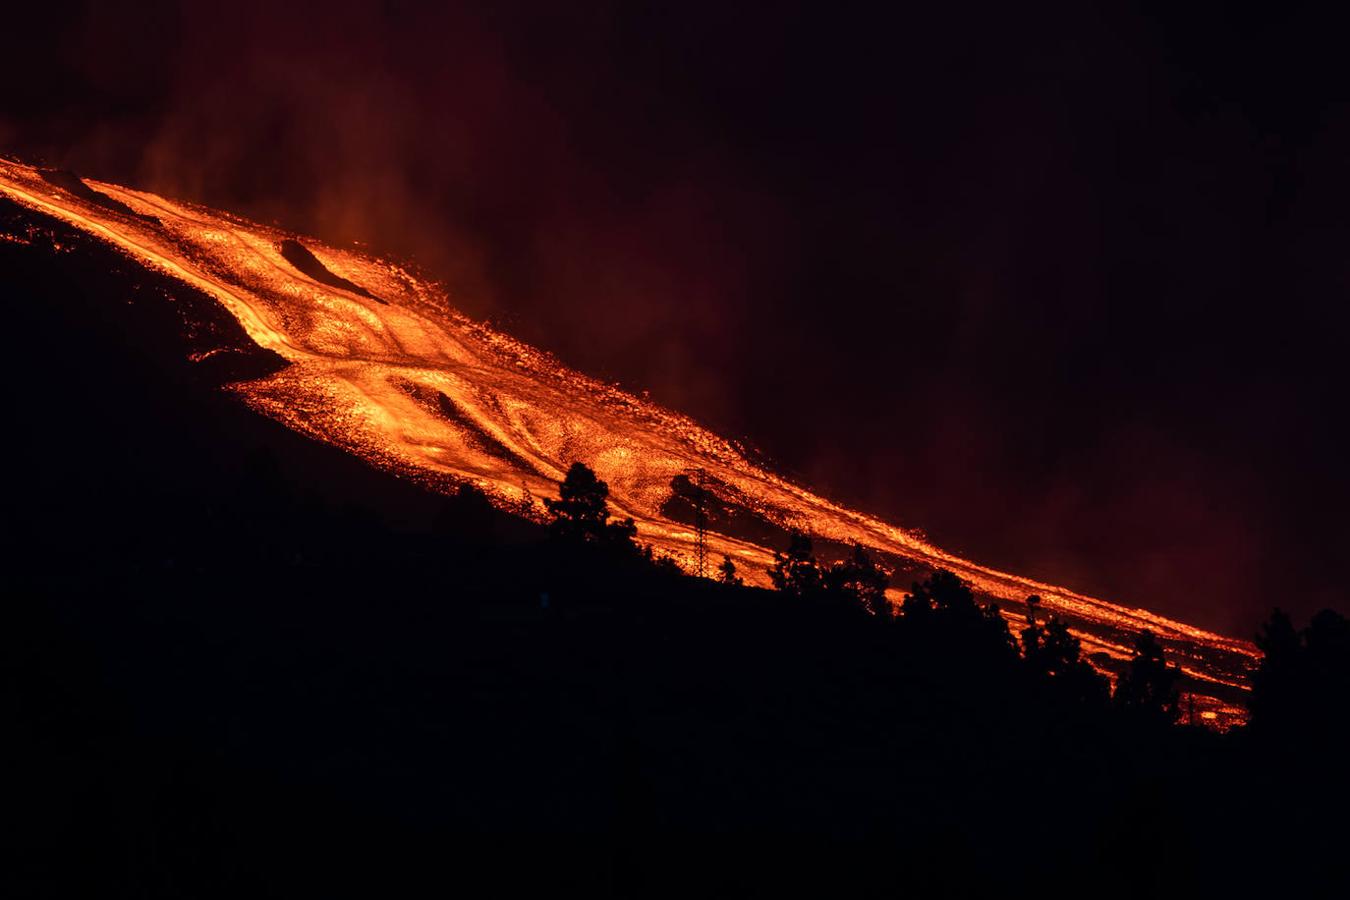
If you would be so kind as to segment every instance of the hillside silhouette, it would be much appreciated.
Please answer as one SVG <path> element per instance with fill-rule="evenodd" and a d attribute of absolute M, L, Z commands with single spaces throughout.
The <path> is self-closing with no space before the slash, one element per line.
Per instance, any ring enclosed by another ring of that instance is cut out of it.
<path fill-rule="evenodd" d="M 1262 638 L 1268 657 L 1255 683 L 1252 727 L 1221 735 L 1186 723 L 1171 662 L 1144 638 L 1113 691 L 1088 666 L 1062 624 L 1033 610 L 1021 635 L 949 572 L 915 577 L 898 611 L 876 600 L 891 574 L 860 550 L 826 563 L 803 534 L 782 542 L 774 592 L 737 585 L 734 563 L 721 582 L 689 578 L 644 550 L 606 507 L 603 486 L 582 464 L 540 524 L 505 513 L 463 485 L 441 497 L 252 414 L 219 387 L 279 364 L 206 306 L 185 317 L 178 305 L 209 302 L 76 234 L 24 231 L 22 210 L 0 202 L 0 218 L 29 243 L 0 242 L 14 344 L 5 358 L 17 457 L 8 486 L 11 536 L 4 653 L 10 819 L 20 834 L 3 874 L 8 896 L 432 896 L 489 884 L 494 894 L 645 896 L 705 894 L 966 895 L 1025 890 L 1142 896 L 1260 889 L 1327 892 L 1344 882 L 1345 620 L 1328 613 L 1302 627 L 1275 615 Z"/>

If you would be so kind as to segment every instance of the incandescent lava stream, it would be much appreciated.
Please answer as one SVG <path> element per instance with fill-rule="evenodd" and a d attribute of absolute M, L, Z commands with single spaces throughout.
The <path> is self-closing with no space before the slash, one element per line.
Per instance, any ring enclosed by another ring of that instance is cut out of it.
<path fill-rule="evenodd" d="M 567 368 L 548 355 L 456 312 L 441 287 L 400 265 L 365 253 L 333 247 L 225 213 L 143 192 L 0 160 L 0 194 L 36 212 L 58 219 L 112 244 L 141 265 L 170 274 L 215 298 L 259 346 L 274 351 L 289 364 L 274 375 L 229 386 L 250 407 L 316 439 L 341 447 L 372 464 L 441 491 L 469 481 L 499 503 L 520 509 L 554 493 L 569 464 L 582 460 L 609 484 L 617 513 L 635 519 L 641 540 L 690 567 L 696 538 L 692 527 L 669 514 L 673 480 L 701 470 L 718 502 L 774 529 L 800 528 L 828 545 L 859 543 L 906 570 L 948 567 L 1019 622 L 1027 595 L 1040 594 L 1046 611 L 1066 619 L 1096 664 L 1109 674 L 1128 655 L 1134 633 L 1151 628 L 1183 670 L 1201 716 L 1221 727 L 1244 718 L 1239 702 L 1256 655 L 1251 645 L 1166 618 L 986 567 L 937 548 L 913 532 L 834 503 L 752 461 L 743 449 L 683 416 Z M 749 532 L 708 535 L 708 552 L 729 555 L 751 583 L 764 584 L 773 553 L 763 531 Z"/>

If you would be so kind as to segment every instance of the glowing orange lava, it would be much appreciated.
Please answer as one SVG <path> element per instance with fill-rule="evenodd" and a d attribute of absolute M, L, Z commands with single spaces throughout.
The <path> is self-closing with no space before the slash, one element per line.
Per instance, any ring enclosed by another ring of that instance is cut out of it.
<path fill-rule="evenodd" d="M 218 299 L 257 344 L 281 355 L 290 365 L 273 376 L 231 386 L 249 406 L 304 433 L 355 453 L 370 463 L 441 490 L 466 479 L 505 506 L 556 494 L 557 484 L 572 461 L 584 461 L 609 483 L 615 511 L 636 521 L 641 540 L 689 565 L 693 559 L 694 530 L 662 514 L 673 477 L 703 469 L 713 490 L 770 522 L 841 543 L 857 542 L 897 560 L 954 570 L 1018 621 L 1027 595 L 1040 594 L 1046 611 L 1065 618 L 1088 652 L 1124 659 L 1133 633 L 1151 628 L 1194 683 L 1195 705 L 1207 722 L 1232 723 L 1245 717 L 1235 701 L 1256 654 L 1253 646 L 1156 615 L 981 566 L 935 547 L 912 532 L 831 502 L 758 466 L 734 443 L 709 432 L 691 420 L 562 366 L 548 355 L 458 314 L 439 287 L 399 265 L 356 251 L 333 248 L 306 238 L 303 245 L 331 277 L 308 276 L 282 248 L 298 236 L 231 215 L 107 183 L 85 182 L 116 203 L 100 203 L 51 183 L 32 167 L 0 160 L 0 191 L 12 200 L 104 239 L 142 264 L 165 272 Z M 708 536 L 709 555 L 728 554 L 750 583 L 766 584 L 772 549 L 727 535 Z"/>

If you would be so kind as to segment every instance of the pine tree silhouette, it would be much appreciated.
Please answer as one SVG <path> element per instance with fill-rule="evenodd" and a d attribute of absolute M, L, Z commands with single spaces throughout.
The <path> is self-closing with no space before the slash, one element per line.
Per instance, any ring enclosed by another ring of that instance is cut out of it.
<path fill-rule="evenodd" d="M 559 499 L 545 499 L 544 503 L 551 516 L 550 531 L 555 537 L 565 540 L 632 546 L 637 531 L 632 518 L 610 523 L 607 500 L 609 491 L 607 483 L 598 479 L 593 471 L 582 463 L 576 462 L 570 468 L 560 487 Z"/>

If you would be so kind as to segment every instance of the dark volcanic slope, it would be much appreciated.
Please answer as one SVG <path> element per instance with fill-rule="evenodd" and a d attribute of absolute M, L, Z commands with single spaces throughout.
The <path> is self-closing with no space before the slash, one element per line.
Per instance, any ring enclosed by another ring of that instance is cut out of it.
<path fill-rule="evenodd" d="M 1019 622 L 1026 596 L 1039 595 L 1046 611 L 1064 618 L 1098 664 L 1109 671 L 1129 656 L 1134 637 L 1143 629 L 1153 630 L 1188 676 L 1204 716 L 1241 718 L 1237 697 L 1254 654 L 1251 645 L 1151 613 L 991 568 L 934 546 L 916 533 L 832 502 L 754 462 L 736 445 L 683 416 L 589 378 L 502 333 L 462 318 L 439 287 L 392 261 L 307 240 L 303 249 L 323 265 L 319 270 L 297 252 L 299 237 L 231 215 L 100 182 L 90 188 L 156 220 L 133 219 L 65 190 L 56 190 L 31 167 L 0 163 L 0 190 L 16 201 L 111 242 L 155 272 L 166 271 L 218 299 L 254 341 L 284 357 L 290 365 L 273 376 L 233 386 L 255 409 L 305 434 L 344 448 L 370 464 L 442 491 L 467 480 L 488 492 L 501 507 L 518 509 L 554 492 L 568 465 L 584 460 L 610 485 L 612 506 L 635 520 L 641 540 L 690 567 L 694 529 L 669 517 L 673 480 L 703 469 L 725 506 L 739 506 L 749 514 L 718 520 L 730 528 L 706 536 L 712 554 L 732 557 L 750 582 L 765 586 L 775 540 L 731 532 L 737 521 L 802 528 L 828 548 L 859 543 L 904 569 L 950 568 Z M 406 388 L 410 382 L 452 401 L 456 415 L 420 402 Z M 363 286 L 380 295 L 379 304 L 349 286 Z"/>
<path fill-rule="evenodd" d="M 5 896 L 196 897 L 445 896 L 487 885 L 490 893 L 573 896 L 994 894 L 1071 887 L 1116 896 L 1235 893 L 1298 851 L 1297 879 L 1345 875 L 1312 814 L 1290 818 L 1282 767 L 1258 788 L 1234 738 L 1176 729 L 1141 733 L 1108 716 L 1071 715 L 960 646 L 895 645 L 861 616 L 843 618 L 772 595 L 554 553 L 529 541 L 529 527 L 468 499 L 441 506 L 431 494 L 247 410 L 222 382 L 277 371 L 277 357 L 256 349 L 212 299 L 132 262 L 100 241 L 0 199 L 0 260 L 13 339 L 4 361 L 17 463 L 8 498 L 18 520 L 0 650 L 7 722 L 6 810 L 21 827 L 0 880 Z M 1305 791 L 1299 809 L 1324 810 L 1323 791 Z"/>
<path fill-rule="evenodd" d="M 258 347 L 212 297 L 134 263 L 100 240 L 0 198 L 0 262 L 11 333 L 25 338 L 12 341 L 3 358 L 10 411 L 17 424 L 9 445 L 20 477 L 12 481 L 10 503 L 25 514 L 14 541 L 21 557 L 44 561 L 59 572 L 72 552 L 113 552 L 116 547 L 153 546 L 166 539 L 187 541 L 201 522 L 164 523 L 159 516 L 183 514 L 185 498 L 203 519 L 215 501 L 227 499 L 238 487 L 245 459 L 262 453 L 273 457 L 299 492 L 314 492 L 336 505 L 358 503 L 395 521 L 430 523 L 439 501 L 405 481 L 377 471 L 334 448 L 317 443 L 252 412 L 221 385 L 277 372 L 286 365 L 276 354 Z"/>

